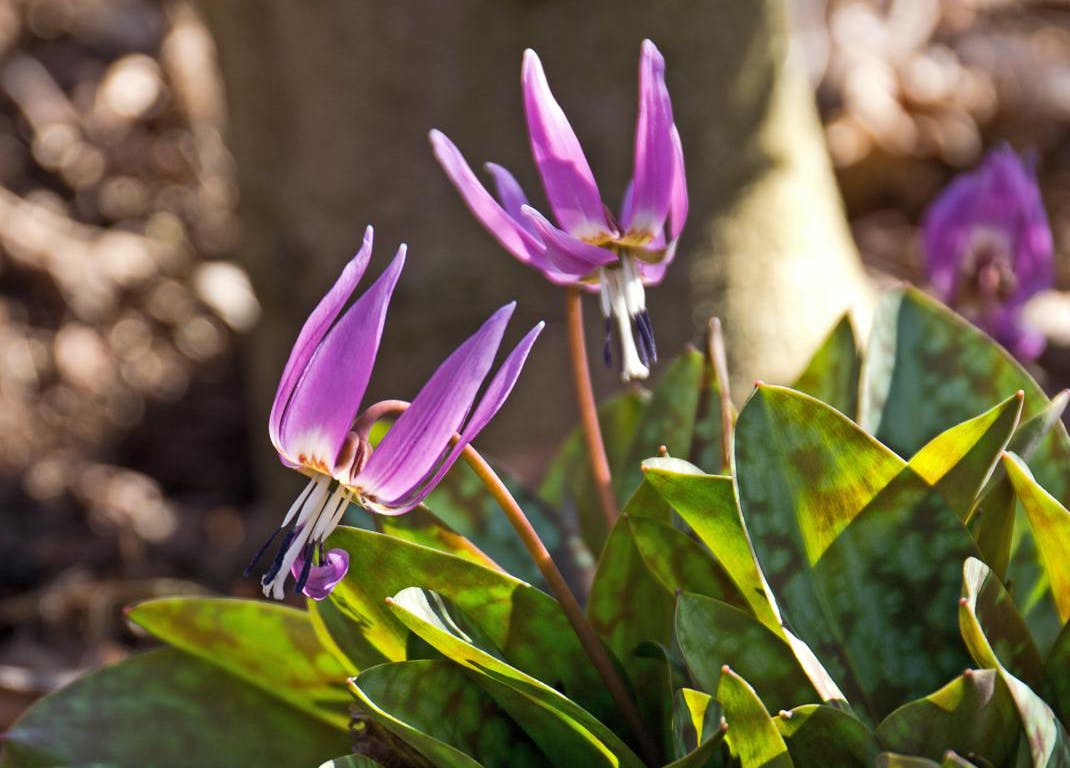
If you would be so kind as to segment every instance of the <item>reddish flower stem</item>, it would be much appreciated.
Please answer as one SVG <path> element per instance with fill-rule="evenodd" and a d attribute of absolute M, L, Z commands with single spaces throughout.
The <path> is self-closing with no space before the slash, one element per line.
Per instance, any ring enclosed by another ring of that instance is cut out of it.
<path fill-rule="evenodd" d="M 463 456 L 498 503 L 542 574 L 550 590 L 557 598 L 581 644 L 631 728 L 647 765 L 658 765 L 658 751 L 654 741 L 646 729 L 641 715 L 625 684 L 570 588 L 532 525 L 512 495 L 493 469 L 471 445 L 464 449 Z"/>
<path fill-rule="evenodd" d="M 612 486 L 611 472 L 598 417 L 597 408 L 590 376 L 583 324 L 582 296 L 578 288 L 570 285 L 566 292 L 566 309 L 570 355 L 576 396 L 589 460 L 603 515 L 607 524 L 607 529 L 611 529 L 619 515 L 618 505 Z"/>

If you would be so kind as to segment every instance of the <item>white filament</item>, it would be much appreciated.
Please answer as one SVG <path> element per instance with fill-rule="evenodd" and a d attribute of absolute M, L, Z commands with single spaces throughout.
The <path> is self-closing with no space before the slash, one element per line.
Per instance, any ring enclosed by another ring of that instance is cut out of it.
<path fill-rule="evenodd" d="M 632 323 L 635 317 L 645 309 L 645 293 L 632 258 L 626 255 L 621 260 L 621 267 L 613 269 L 603 268 L 601 272 L 600 289 L 600 301 L 603 315 L 608 318 L 612 317 L 616 323 L 621 343 L 621 379 L 626 382 L 635 379 L 646 379 L 649 375 L 649 370 L 640 358 L 633 334 Z"/>

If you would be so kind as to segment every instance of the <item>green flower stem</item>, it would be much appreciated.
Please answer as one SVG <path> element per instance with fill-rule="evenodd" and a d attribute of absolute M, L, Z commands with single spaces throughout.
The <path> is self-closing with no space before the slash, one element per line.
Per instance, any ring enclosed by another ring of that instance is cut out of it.
<path fill-rule="evenodd" d="M 493 469 L 471 445 L 464 449 L 463 456 L 498 503 L 544 577 L 549 588 L 562 607 L 584 649 L 634 733 L 646 763 L 652 766 L 657 765 L 658 751 L 652 738 L 646 730 L 640 713 L 625 684 L 570 588 L 532 525 L 512 495 Z"/>
<path fill-rule="evenodd" d="M 590 464 L 602 511 L 607 523 L 607 530 L 612 527 L 620 513 L 612 486 L 612 476 L 598 418 L 597 408 L 590 376 L 584 333 L 582 299 L 580 291 L 576 286 L 569 286 L 566 292 L 566 309 L 570 355 L 576 395 Z"/>

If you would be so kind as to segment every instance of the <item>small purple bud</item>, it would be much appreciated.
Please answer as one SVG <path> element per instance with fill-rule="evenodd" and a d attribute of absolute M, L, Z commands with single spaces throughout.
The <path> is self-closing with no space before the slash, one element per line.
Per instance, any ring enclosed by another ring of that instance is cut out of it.
<path fill-rule="evenodd" d="M 927 276 L 936 296 L 995 338 L 1021 360 L 1035 359 L 1044 348 L 1044 338 L 1023 324 L 1022 309 L 1030 297 L 1054 284 L 1053 241 L 1033 169 L 1008 147 L 992 150 L 976 170 L 956 177 L 925 212 L 922 224 Z"/>
<path fill-rule="evenodd" d="M 311 565 L 303 552 L 294 563 L 290 571 L 300 584 L 303 578 L 301 590 L 306 596 L 318 601 L 325 599 L 339 582 L 344 578 L 349 568 L 349 555 L 344 549 L 331 549 L 326 554 L 319 565 Z"/>

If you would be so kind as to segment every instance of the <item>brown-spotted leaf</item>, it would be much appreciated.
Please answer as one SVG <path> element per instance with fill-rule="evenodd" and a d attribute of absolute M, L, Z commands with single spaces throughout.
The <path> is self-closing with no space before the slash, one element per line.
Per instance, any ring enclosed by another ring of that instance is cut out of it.
<path fill-rule="evenodd" d="M 175 597 L 146 601 L 135 606 L 128 615 L 130 619 L 163 641 L 224 670 L 337 728 L 346 729 L 349 719 L 349 697 L 345 690 L 346 671 L 317 637 L 307 613 L 273 602 L 201 597 Z"/>

